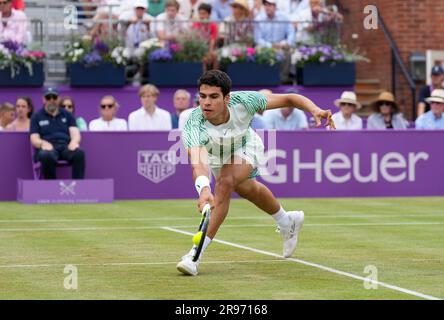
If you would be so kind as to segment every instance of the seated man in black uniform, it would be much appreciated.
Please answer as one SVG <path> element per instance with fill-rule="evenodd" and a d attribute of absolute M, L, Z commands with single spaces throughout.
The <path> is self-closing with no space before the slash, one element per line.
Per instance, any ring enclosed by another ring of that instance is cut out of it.
<path fill-rule="evenodd" d="M 72 167 L 72 179 L 83 179 L 85 172 L 85 155 L 83 150 L 79 148 L 81 138 L 79 130 L 76 125 L 76 121 L 72 114 L 58 107 L 58 101 L 59 95 L 57 89 L 53 88 L 48 88 L 43 95 L 44 107 L 33 115 L 31 119 L 30 139 L 32 144 L 37 150 L 36 156 L 35 160 L 41 162 L 43 175 L 44 179 L 56 179 L 56 165 L 58 160 L 66 160 Z"/>

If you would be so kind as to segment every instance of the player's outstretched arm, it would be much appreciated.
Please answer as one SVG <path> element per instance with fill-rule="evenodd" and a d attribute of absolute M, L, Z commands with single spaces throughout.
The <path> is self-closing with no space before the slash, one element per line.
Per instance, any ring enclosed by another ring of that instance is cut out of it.
<path fill-rule="evenodd" d="M 297 108 L 312 114 L 315 120 L 318 127 L 321 126 L 321 120 L 324 119 L 326 120 L 325 126 L 332 129 L 336 129 L 334 123 L 332 119 L 332 114 L 330 110 L 324 110 L 320 108 L 312 101 L 306 97 L 298 94 L 270 94 L 266 95 L 267 101 L 266 109 L 273 109 L 286 107 L 290 107 Z"/>
<path fill-rule="evenodd" d="M 203 147 L 192 147 L 188 149 L 188 155 L 191 162 L 192 168 L 193 180 L 194 180 L 196 189 L 199 195 L 198 206 L 199 212 L 202 212 L 203 208 L 206 203 L 209 203 L 212 209 L 214 206 L 214 198 L 210 188 L 209 179 L 210 174 L 208 164 L 208 155 L 207 150 Z"/>

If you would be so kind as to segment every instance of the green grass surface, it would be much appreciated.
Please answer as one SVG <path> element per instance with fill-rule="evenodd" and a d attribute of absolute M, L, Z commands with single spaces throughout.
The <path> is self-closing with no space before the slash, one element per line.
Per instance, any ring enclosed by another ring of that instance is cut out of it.
<path fill-rule="evenodd" d="M 421 299 L 420 297 L 379 286 L 376 290 L 365 289 L 363 281 L 299 263 L 215 242 L 206 250 L 198 277 L 182 276 L 175 268 L 176 262 L 192 247 L 191 237 L 162 229 L 166 226 L 194 233 L 199 221 L 195 201 L 178 201 L 120 201 L 109 205 L 45 206 L 30 206 L 13 203 L 0 203 L 0 299 Z M 392 285 L 439 298 L 444 298 L 444 198 L 425 198 L 329 199 L 281 199 L 285 209 L 305 210 L 306 216 L 295 258 L 364 277 L 364 268 L 370 264 L 377 267 L 379 281 Z M 233 200 L 229 215 L 217 237 L 221 240 L 277 254 L 282 253 L 282 240 L 275 230 L 274 221 L 245 200 Z M 64 267 L 69 264 L 76 266 L 78 271 L 78 290 L 64 289 Z"/>

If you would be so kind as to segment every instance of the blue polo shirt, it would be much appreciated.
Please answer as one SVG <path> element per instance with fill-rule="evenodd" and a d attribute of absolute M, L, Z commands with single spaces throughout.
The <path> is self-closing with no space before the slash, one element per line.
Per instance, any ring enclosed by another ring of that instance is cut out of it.
<path fill-rule="evenodd" d="M 48 113 L 43 107 L 41 110 L 33 114 L 31 118 L 30 130 L 30 134 L 38 133 L 41 139 L 45 140 L 53 144 L 69 144 L 70 140 L 69 127 L 76 127 L 76 121 L 72 114 L 61 108 L 59 110 L 58 114 L 54 117 Z"/>

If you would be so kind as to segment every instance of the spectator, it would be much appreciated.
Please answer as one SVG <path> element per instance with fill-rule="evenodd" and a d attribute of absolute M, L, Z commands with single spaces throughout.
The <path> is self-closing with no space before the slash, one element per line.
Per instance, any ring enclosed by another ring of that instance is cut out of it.
<path fill-rule="evenodd" d="M 101 117 L 91 121 L 89 125 L 89 131 L 124 131 L 128 130 L 127 121 L 124 119 L 120 119 L 116 117 L 117 111 L 119 106 L 114 97 L 112 96 L 105 96 L 101 99 L 100 108 L 100 113 Z"/>
<path fill-rule="evenodd" d="M 305 10 L 301 10 L 292 15 L 292 20 L 294 23 L 297 30 L 296 39 L 298 43 L 314 43 L 312 42 L 332 43 L 336 44 L 339 40 L 339 28 L 338 24 L 343 21 L 343 16 L 338 12 L 336 6 L 328 6 L 327 8 L 322 0 L 310 0 L 310 4 Z"/>
<path fill-rule="evenodd" d="M 106 39 L 114 39 L 118 37 L 118 29 L 117 16 L 107 14 L 102 12 L 96 15 L 93 20 L 94 21 L 94 25 L 89 34 L 94 41 Z M 111 24 L 110 26 L 109 20 L 111 20 Z"/>
<path fill-rule="evenodd" d="M 369 116 L 367 124 L 367 129 L 407 129 L 408 124 L 401 113 L 399 113 L 399 108 L 391 92 L 382 92 L 379 96 L 377 100 L 370 104 L 370 108 L 376 112 Z"/>
<path fill-rule="evenodd" d="M 69 112 L 75 117 L 75 113 L 76 109 L 74 101 L 71 97 L 67 96 L 65 96 L 60 100 L 59 107 Z M 79 130 L 82 131 L 87 131 L 87 124 L 85 120 L 81 117 L 77 117 L 76 120 L 76 124 Z"/>
<path fill-rule="evenodd" d="M 12 0 L 12 8 L 18 10 L 24 11 L 25 9 L 25 4 L 24 0 Z"/>
<path fill-rule="evenodd" d="M 173 129 L 177 129 L 179 124 L 179 118 L 181 113 L 190 107 L 191 94 L 186 90 L 180 89 L 175 92 L 173 99 L 174 101 L 175 112 L 171 114 L 172 126 Z"/>
<path fill-rule="evenodd" d="M 276 0 L 263 0 L 265 11 L 257 16 L 255 20 L 257 23 L 255 30 L 255 40 L 257 44 L 262 47 L 272 47 L 281 49 L 284 48 L 288 48 L 294 45 L 294 29 L 291 24 L 287 15 L 276 10 Z"/>
<path fill-rule="evenodd" d="M 308 122 L 304 112 L 301 110 L 293 108 L 281 108 L 279 109 L 269 110 L 265 113 L 264 118 L 265 123 L 267 129 L 286 130 L 308 129 Z"/>
<path fill-rule="evenodd" d="M 230 6 L 233 0 L 213 0 L 212 3 L 212 8 L 211 19 L 212 21 L 221 22 L 231 14 L 231 10 Z"/>
<path fill-rule="evenodd" d="M 430 104 L 431 110 L 423 114 L 415 120 L 415 125 L 417 129 L 444 129 L 444 119 L 443 115 L 444 109 L 444 89 L 434 89 L 430 97 L 426 98 L 426 102 Z"/>
<path fill-rule="evenodd" d="M 208 1 L 206 0 L 178 0 L 180 5 L 179 14 L 187 20 L 198 20 L 199 18 L 198 11 L 198 7 L 203 3 L 208 3 Z"/>
<path fill-rule="evenodd" d="M 140 43 L 152 37 L 150 30 L 150 25 L 154 18 L 146 13 L 147 5 L 147 0 L 136 0 L 134 3 L 134 14 L 129 21 L 129 25 L 127 29 L 126 34 L 125 44 L 126 48 L 130 49 L 131 55 L 134 56 L 134 51 L 139 47 Z"/>
<path fill-rule="evenodd" d="M 54 88 L 48 88 L 44 94 L 44 107 L 33 115 L 31 119 L 30 141 L 33 147 L 37 149 L 35 156 L 35 161 L 41 162 L 42 172 L 44 179 L 56 179 L 56 166 L 58 160 L 66 160 L 72 167 L 72 179 L 83 179 L 85 174 L 85 156 L 84 152 L 80 147 L 81 136 L 76 124 L 75 120 L 72 114 L 63 109 L 59 108 L 57 103 L 58 97 L 58 91 Z"/>
<path fill-rule="evenodd" d="M 339 99 L 335 100 L 334 104 L 341 110 L 333 115 L 332 118 L 334 122 L 337 129 L 348 130 L 358 130 L 363 129 L 363 122 L 361 118 L 355 114 L 356 110 L 361 108 L 361 104 L 357 100 L 356 93 L 348 91 L 344 91 Z"/>
<path fill-rule="evenodd" d="M 198 91 L 195 95 L 192 107 L 187 109 L 180 113 L 178 124 L 178 129 L 181 130 L 183 129 L 190 115 L 194 110 L 195 109 L 199 107 L 199 93 Z"/>
<path fill-rule="evenodd" d="M 198 30 L 202 35 L 208 42 L 208 46 L 209 50 L 207 55 L 203 58 L 204 72 L 209 68 L 218 69 L 218 62 L 217 55 L 215 52 L 216 42 L 218 35 L 218 27 L 216 23 L 210 21 L 210 17 L 212 10 L 211 4 L 203 3 L 198 6 L 199 21 L 193 23 L 193 28 Z"/>
<path fill-rule="evenodd" d="M 30 119 L 34 111 L 34 107 L 32 101 L 29 97 L 22 97 L 17 100 L 15 106 L 16 119 L 8 125 L 7 130 L 10 131 L 23 131 L 25 132 L 30 130 Z"/>
<path fill-rule="evenodd" d="M 27 28 L 28 20 L 26 15 L 23 11 L 17 10 L 12 8 L 11 0 L 0 0 L 0 41 L 13 41 L 19 43 L 25 43 L 27 39 Z"/>
<path fill-rule="evenodd" d="M 129 115 L 128 124 L 129 130 L 137 131 L 162 130 L 172 130 L 171 121 L 171 116 L 167 111 L 160 108 L 156 105 L 157 100 L 159 95 L 159 91 L 155 85 L 148 84 L 141 87 L 139 91 L 139 95 L 141 99 L 142 107 Z"/>
<path fill-rule="evenodd" d="M 290 49 L 295 43 L 295 34 L 293 25 L 291 24 L 287 15 L 276 10 L 276 0 L 263 0 L 265 12 L 258 15 L 255 20 L 256 22 L 254 34 L 256 44 L 261 47 L 271 47 L 281 50 L 284 56 L 284 60 L 281 65 L 281 81 L 284 83 L 291 83 L 292 81 L 289 76 L 291 63 L 291 58 Z"/>
<path fill-rule="evenodd" d="M 264 114 L 262 118 L 264 122 L 267 129 L 285 130 L 289 130 L 308 129 L 308 123 L 307 118 L 305 114 L 302 110 L 294 108 L 281 108 L 279 109 L 267 110 Z M 296 89 L 290 88 L 285 91 L 285 93 L 299 93 Z M 259 91 L 266 95 L 268 94 L 267 89 Z"/>
<path fill-rule="evenodd" d="M 0 106 L 0 131 L 5 131 L 5 130 L 9 124 L 11 124 L 14 120 L 15 115 L 14 106 L 10 103 L 6 102 L 1 105 Z"/>
<path fill-rule="evenodd" d="M 419 94 L 419 100 L 417 110 L 418 117 L 426 112 L 430 111 L 430 104 L 426 102 L 426 98 L 430 97 L 431 93 L 434 89 L 444 89 L 444 68 L 439 65 L 435 65 L 431 71 L 431 85 L 427 85 L 422 87 Z"/>
<path fill-rule="evenodd" d="M 166 2 L 166 0 L 148 0 L 148 14 L 154 17 L 156 17 L 162 13 L 165 12 Z"/>
<path fill-rule="evenodd" d="M 254 46 L 254 27 L 252 22 L 250 18 L 250 12 L 248 2 L 247 0 L 233 0 L 230 2 L 231 10 L 231 15 L 225 18 L 224 23 L 220 24 L 220 36 L 223 41 L 225 45 L 232 43 L 241 43 L 250 46 Z"/>
<path fill-rule="evenodd" d="M 186 19 L 178 13 L 180 7 L 179 3 L 175 0 L 168 0 L 165 5 L 165 12 L 157 16 L 156 21 L 156 31 L 158 39 L 162 41 L 174 41 L 179 34 L 185 32 L 187 28 L 187 23 L 183 21 Z"/>

